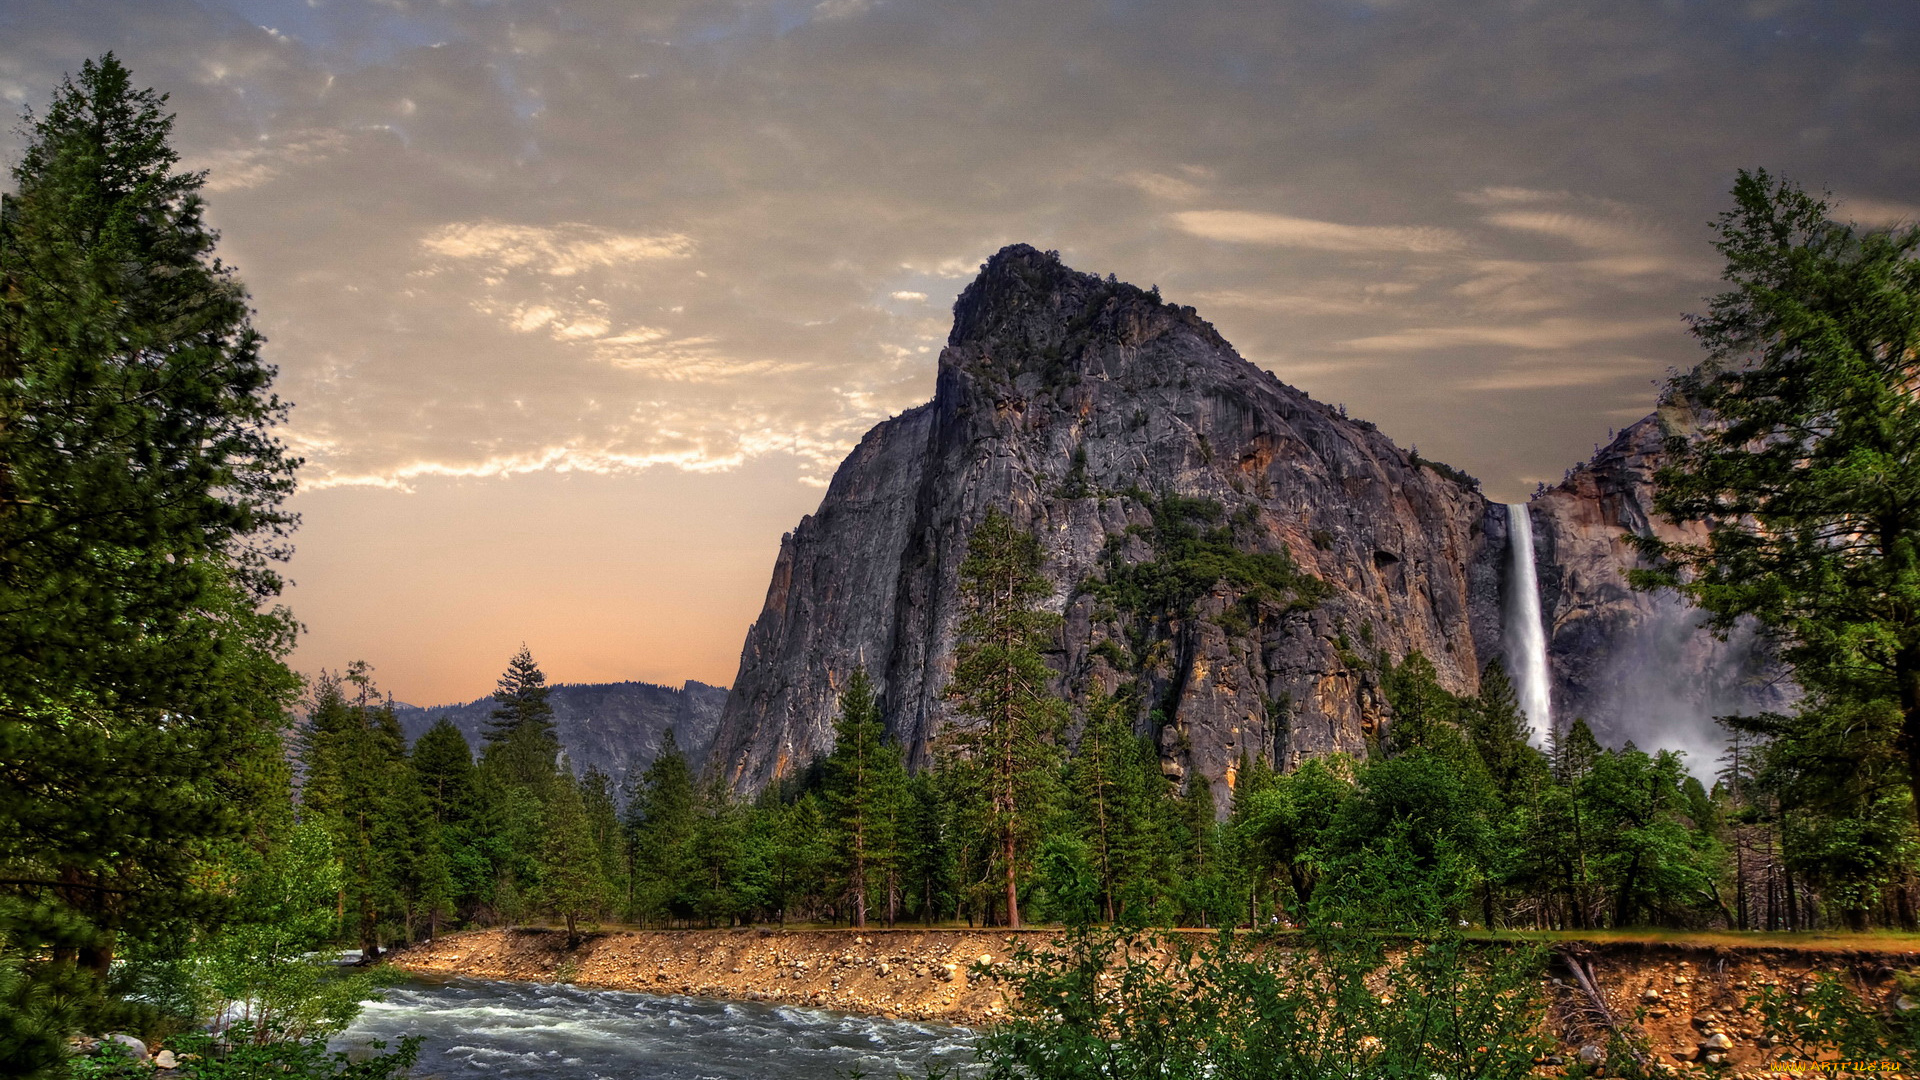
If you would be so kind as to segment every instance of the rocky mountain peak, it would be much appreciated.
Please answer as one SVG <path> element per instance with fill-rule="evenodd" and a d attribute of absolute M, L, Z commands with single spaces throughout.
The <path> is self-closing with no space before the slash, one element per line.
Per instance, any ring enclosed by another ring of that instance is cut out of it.
<path fill-rule="evenodd" d="M 1049 658 L 1057 692 L 1081 706 L 1095 694 L 1122 695 L 1138 730 L 1159 746 L 1163 771 L 1183 785 L 1204 784 L 1224 811 L 1241 761 L 1262 758 L 1283 769 L 1322 753 L 1369 754 L 1393 722 L 1381 676 L 1414 651 L 1426 655 L 1445 689 L 1470 695 L 1501 646 L 1509 518 L 1468 476 L 1400 449 L 1374 427 L 1316 401 L 1242 358 L 1194 309 L 1160 301 L 1156 291 L 1069 269 L 1055 253 L 1015 244 L 996 253 L 960 295 L 932 402 L 875 426 L 841 465 L 818 508 L 783 539 L 764 607 L 746 640 L 709 763 L 743 790 L 791 773 L 830 748 L 838 695 L 856 668 L 872 677 L 889 732 L 922 765 L 954 717 L 944 694 L 960 637 L 958 571 L 974 528 L 995 509 L 1039 537 L 1062 631 Z M 1581 547 L 1568 524 L 1590 522 L 1590 550 L 1565 566 L 1537 564 L 1550 622 L 1578 623 L 1583 603 L 1617 587 L 1621 531 L 1637 526 L 1611 483 L 1553 494 L 1531 516 L 1545 563 Z M 1587 620 L 1598 640 L 1548 626 L 1553 648 L 1617 649 L 1650 621 L 1652 608 L 1622 603 L 1618 619 Z M 1556 702 L 1593 701 L 1570 666 L 1555 664 Z M 1698 653 L 1704 665 L 1718 662 L 1710 644 Z"/>
<path fill-rule="evenodd" d="M 1059 694 L 1128 693 L 1137 729 L 1158 741 L 1168 775 L 1206 782 L 1223 808 L 1243 755 L 1287 764 L 1331 750 L 1364 754 L 1387 718 L 1376 661 L 1424 651 L 1450 688 L 1471 693 L 1499 627 L 1474 613 L 1497 612 L 1498 556 L 1505 530 L 1486 531 L 1486 502 L 1470 483 L 1417 462 L 1369 425 L 1343 417 L 1244 360 L 1197 314 L 1136 286 L 1071 270 L 1054 254 L 1017 244 L 994 255 L 958 300 L 933 402 L 875 427 L 838 471 L 819 509 L 784 539 L 763 614 L 750 632 L 714 751 L 714 763 L 745 788 L 796 768 L 828 747 L 838 690 L 857 666 L 873 677 L 890 730 L 919 762 L 953 717 L 945 695 L 959 628 L 958 570 L 974 527 L 994 508 L 1040 536 L 1064 631 L 1052 658 Z"/>
<path fill-rule="evenodd" d="M 1163 303 L 1157 294 L 1118 280 L 1080 272 L 1063 264 L 1057 251 L 1041 251 L 1023 243 L 1006 246 L 984 263 L 978 276 L 963 290 L 954 307 L 954 323 L 942 363 L 962 363 L 1016 377 L 1023 372 L 1059 377 L 1082 358 L 1088 342 L 1105 339 L 1135 344 L 1181 325 L 1204 331 L 1218 347 L 1231 349 L 1192 309 Z"/>

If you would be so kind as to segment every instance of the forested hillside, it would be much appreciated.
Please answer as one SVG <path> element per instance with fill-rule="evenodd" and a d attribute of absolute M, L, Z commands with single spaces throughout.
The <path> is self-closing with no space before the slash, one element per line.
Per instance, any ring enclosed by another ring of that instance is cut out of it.
<path fill-rule="evenodd" d="M 652 762 L 666 732 L 671 730 L 681 751 L 702 761 L 711 746 L 727 694 L 725 689 L 689 680 L 680 689 L 637 681 L 594 684 L 559 684 L 549 688 L 556 739 L 578 769 L 596 768 L 611 778 L 616 787 L 624 785 L 629 775 L 645 769 Z M 418 740 L 438 719 L 446 718 L 474 745 L 481 743 L 494 702 L 490 697 L 455 705 L 420 707 L 396 703 L 394 713 L 409 744 Z"/>

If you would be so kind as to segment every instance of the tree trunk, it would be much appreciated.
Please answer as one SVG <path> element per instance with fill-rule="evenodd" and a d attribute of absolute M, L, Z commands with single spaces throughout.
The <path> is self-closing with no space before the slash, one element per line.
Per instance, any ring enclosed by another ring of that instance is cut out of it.
<path fill-rule="evenodd" d="M 1908 646 L 1900 651 L 1896 659 L 1896 670 L 1902 714 L 1900 742 L 1905 750 L 1913 811 L 1920 821 L 1920 647 Z"/>
<path fill-rule="evenodd" d="M 1012 928 L 1020 928 L 1021 922 L 1017 899 L 1016 869 L 1014 860 L 1016 852 L 1016 838 L 1013 830 L 1010 826 L 1006 831 L 1004 843 L 1005 882 L 1007 913 L 1007 925 Z"/>

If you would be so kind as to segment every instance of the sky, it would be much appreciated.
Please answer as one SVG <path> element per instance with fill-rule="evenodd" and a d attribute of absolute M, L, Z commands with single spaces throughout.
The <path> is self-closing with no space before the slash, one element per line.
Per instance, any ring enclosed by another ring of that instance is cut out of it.
<path fill-rule="evenodd" d="M 306 673 L 367 659 L 382 687 L 416 705 L 481 697 L 524 641 L 554 681 L 732 682 L 744 633 L 761 606 L 780 535 L 816 506 L 837 462 L 870 425 L 928 399 L 953 300 L 988 254 L 1022 241 L 1198 308 L 1247 359 L 1518 501 L 1652 408 L 1661 380 L 1697 357 L 1682 317 L 1716 289 L 1711 223 L 1740 168 L 1763 167 L 1836 197 L 1839 217 L 1879 225 L 1920 217 L 1920 7 L 1907 0 L 1185 0 L 0 0 L 0 106 L 17 115 L 88 58 L 112 50 L 178 112 L 174 143 L 205 183 L 222 254 L 248 285 L 293 418 L 281 435 L 304 458 L 289 602 L 308 629 L 293 660 Z M 21 136 L 0 133 L 0 159 L 17 160 Z"/>

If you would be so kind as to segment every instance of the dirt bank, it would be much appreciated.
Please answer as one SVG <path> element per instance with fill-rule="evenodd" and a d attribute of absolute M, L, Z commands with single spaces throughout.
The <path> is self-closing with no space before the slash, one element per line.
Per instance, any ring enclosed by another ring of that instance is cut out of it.
<path fill-rule="evenodd" d="M 975 964 L 997 965 L 1007 958 L 1016 933 L 943 929 L 794 930 L 754 929 L 707 931 L 620 931 L 591 934 L 569 951 L 564 932 L 541 930 L 483 930 L 456 934 L 394 954 L 394 963 L 410 971 L 517 980 L 566 981 L 580 986 L 804 1005 L 879 1016 L 980 1026 L 1006 1014 L 1006 1004 L 999 980 L 974 974 Z M 1823 971 L 1841 974 L 1884 1004 L 1901 995 L 1894 972 L 1920 969 L 1920 951 L 1618 941 L 1557 943 L 1548 974 L 1554 1034 L 1564 1042 L 1563 1058 L 1571 1065 L 1585 1046 L 1606 1047 L 1608 1022 L 1641 1041 L 1648 1064 L 1682 1073 L 1701 1069 L 1741 1078 L 1809 1071 L 1784 1048 L 1768 1044 L 1745 1000 L 1765 987 L 1799 988 Z M 1018 931 L 1045 940 L 1052 931 Z"/>
<path fill-rule="evenodd" d="M 618 931 L 585 935 L 578 948 L 567 950 L 565 932 L 538 930 L 481 930 L 455 934 L 394 954 L 394 963 L 408 971 L 536 981 L 566 981 L 578 986 L 795 1004 L 887 1017 L 979 1026 L 1005 1011 L 1003 996 L 995 981 L 972 976 L 973 965 L 1005 961 L 1012 938 L 1010 932 L 884 929 L 860 931 L 748 929 L 704 931 Z"/>
<path fill-rule="evenodd" d="M 1549 970 L 1554 1007 L 1552 1021 L 1571 1058 L 1585 1044 L 1605 1045 L 1606 1018 L 1641 1040 L 1648 1066 L 1678 1071 L 1711 1070 L 1738 1078 L 1816 1075 L 1814 1067 L 1789 1047 L 1774 1045 L 1762 1034 L 1759 1012 L 1745 1005 L 1752 996 L 1775 987 L 1792 994 L 1809 986 L 1820 973 L 1837 974 L 1879 1006 L 1892 1007 L 1903 995 L 1895 974 L 1920 969 L 1920 953 L 1872 948 L 1852 949 L 1816 948 L 1803 945 L 1763 946 L 1617 942 L 1560 944 Z M 1916 1062 L 1900 1062 L 1894 1071 L 1862 1069 L 1858 1075 L 1914 1077 Z M 1607 1008 L 1605 1018 L 1593 1006 L 1594 991 Z"/>

